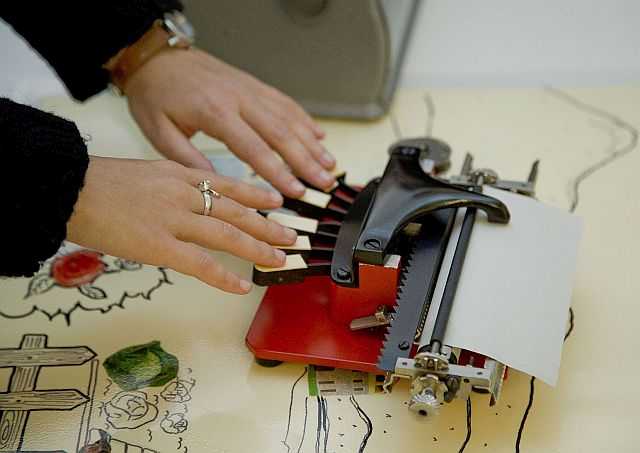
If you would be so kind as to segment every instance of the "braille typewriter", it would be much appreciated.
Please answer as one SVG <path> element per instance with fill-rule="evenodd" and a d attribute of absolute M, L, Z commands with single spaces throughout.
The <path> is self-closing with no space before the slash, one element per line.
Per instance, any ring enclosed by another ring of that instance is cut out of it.
<path fill-rule="evenodd" d="M 473 390 L 490 394 L 491 405 L 498 401 L 506 370 L 505 365 L 489 357 L 446 344 L 445 336 L 467 250 L 477 218 L 484 216 L 491 223 L 502 225 L 510 223 L 510 210 L 501 200 L 483 193 L 483 188 L 488 186 L 533 197 L 538 165 L 535 161 L 525 182 L 502 180 L 489 169 L 474 169 L 471 154 L 466 156 L 461 173 L 448 179 L 437 176 L 449 168 L 451 150 L 446 143 L 431 137 L 399 141 L 390 148 L 388 163 L 382 176 L 361 187 L 350 186 L 341 174 L 333 190 L 322 192 L 309 188 L 301 199 L 285 199 L 284 211 L 263 213 L 269 218 L 299 231 L 296 244 L 286 248 L 287 262 L 282 268 L 254 267 L 253 280 L 258 285 L 268 286 L 246 338 L 247 344 L 260 364 L 270 367 L 288 361 L 375 373 L 383 376 L 386 391 L 401 377 L 411 380 L 409 408 L 424 415 L 455 398 L 464 398 Z"/>

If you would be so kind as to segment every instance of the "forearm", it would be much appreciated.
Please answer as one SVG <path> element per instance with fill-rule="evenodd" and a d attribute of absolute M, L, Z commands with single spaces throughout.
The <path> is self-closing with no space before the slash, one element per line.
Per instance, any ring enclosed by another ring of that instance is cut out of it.
<path fill-rule="evenodd" d="M 0 4 L 0 16 L 5 20 L 20 34 L 47 60 L 65 84 L 73 97 L 79 100 L 84 100 L 104 89 L 109 81 L 109 74 L 102 66 L 119 51 L 140 38 L 156 19 L 160 18 L 165 12 L 183 8 L 179 0 L 113 0 L 101 2 L 79 1 L 81 0 L 60 2 L 27 0 L 3 0 Z"/>
<path fill-rule="evenodd" d="M 67 224 L 83 184 L 89 160 L 85 143 L 74 123 L 27 106 L 15 103 L 7 99 L 0 98 L 0 192 L 4 201 L 0 232 L 5 245 L 0 257 L 0 276 L 29 276 L 39 269 L 40 263 L 55 253 L 67 234 Z"/>

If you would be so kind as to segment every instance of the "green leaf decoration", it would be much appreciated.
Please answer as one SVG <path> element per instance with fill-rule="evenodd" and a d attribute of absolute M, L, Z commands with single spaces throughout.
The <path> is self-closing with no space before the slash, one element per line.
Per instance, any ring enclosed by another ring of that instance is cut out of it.
<path fill-rule="evenodd" d="M 98 287 L 87 284 L 88 285 L 83 285 L 78 287 L 79 292 L 85 296 L 92 299 L 97 300 L 106 299 L 107 295 L 105 291 Z"/>
<path fill-rule="evenodd" d="M 147 344 L 131 346 L 114 353 L 105 360 L 103 365 L 110 378 L 123 390 L 136 390 L 144 388 L 161 386 L 176 378 L 179 367 L 179 361 L 175 356 L 165 351 L 161 346 L 159 341 L 153 341 Z"/>
<path fill-rule="evenodd" d="M 142 268 L 142 264 L 138 263 L 134 261 L 121 259 L 122 258 L 115 259 L 115 263 L 117 267 L 123 270 L 133 271 L 134 270 L 138 270 Z"/>
<path fill-rule="evenodd" d="M 48 291 L 53 288 L 56 284 L 55 280 L 47 273 L 43 273 L 35 276 L 30 280 L 28 287 L 27 293 L 24 298 L 25 299 L 35 295 L 39 295 L 44 293 Z"/>

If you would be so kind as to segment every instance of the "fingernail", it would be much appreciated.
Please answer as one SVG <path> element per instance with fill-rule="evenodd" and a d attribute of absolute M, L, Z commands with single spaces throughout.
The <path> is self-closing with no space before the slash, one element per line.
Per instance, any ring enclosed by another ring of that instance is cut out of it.
<path fill-rule="evenodd" d="M 292 242 L 296 240 L 297 236 L 297 235 L 296 231 L 290 228 L 284 228 L 285 232 L 285 235 L 288 241 Z"/>
<path fill-rule="evenodd" d="M 334 182 L 334 177 L 327 172 L 325 171 L 321 171 L 319 175 L 319 176 L 321 180 L 324 185 L 328 185 Z"/>
<path fill-rule="evenodd" d="M 300 194 L 300 196 L 303 195 L 306 189 L 305 187 L 300 181 L 296 180 L 290 184 L 292 185 L 290 186 L 293 191 Z"/>
<path fill-rule="evenodd" d="M 283 262 L 285 259 L 285 254 L 282 250 L 278 249 L 275 249 L 275 255 L 278 260 L 278 261 Z"/>
<path fill-rule="evenodd" d="M 283 203 L 283 199 L 281 194 L 277 192 L 272 191 L 269 196 L 270 200 L 275 204 L 280 205 Z"/>
<path fill-rule="evenodd" d="M 245 280 L 240 280 L 240 284 L 239 282 L 240 287 L 243 291 L 247 292 L 251 289 L 252 285 L 251 283 Z"/>
<path fill-rule="evenodd" d="M 329 153 L 326 150 L 321 156 L 321 160 L 324 164 L 332 167 L 335 165 L 336 161 L 334 157 Z"/>

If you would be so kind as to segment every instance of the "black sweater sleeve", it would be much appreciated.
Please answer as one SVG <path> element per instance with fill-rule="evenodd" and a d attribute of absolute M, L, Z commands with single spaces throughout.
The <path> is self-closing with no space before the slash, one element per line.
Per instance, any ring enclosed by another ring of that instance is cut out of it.
<path fill-rule="evenodd" d="M 86 146 L 76 126 L 71 122 L 33 108 L 0 98 L 0 192 L 3 205 L 0 221 L 0 236 L 5 242 L 5 247 L 0 256 L 0 276 L 27 276 L 37 271 L 41 262 L 54 254 L 66 236 L 66 227 L 83 184 L 89 161 Z M 108 82 L 108 74 L 101 66 L 121 49 L 137 40 L 165 12 L 182 8 L 178 0 L 111 0 L 98 2 L 83 0 L 54 1 L 26 0 L 0 1 L 0 15 L 48 61 L 77 100 L 84 100 L 104 89 Z"/>
<path fill-rule="evenodd" d="M 0 16 L 28 41 L 54 69 L 65 84 L 73 97 L 82 101 L 101 91 L 107 86 L 109 79 L 107 71 L 101 67 L 121 49 L 134 42 L 159 18 L 167 11 L 183 9 L 179 0 L 109 0 L 105 1 L 71 0 L 62 1 L 46 0 L 1 0 L 0 5 Z"/>
<path fill-rule="evenodd" d="M 0 224 L 0 236 L 4 242 L 4 250 L 0 255 L 0 276 L 23 276 L 30 275 L 37 271 L 41 262 L 54 254 L 66 236 L 66 226 L 83 183 L 89 160 L 85 143 L 74 123 L 27 106 L 15 103 L 7 99 L 0 98 L 0 192 L 2 196 L 3 206 Z"/>

